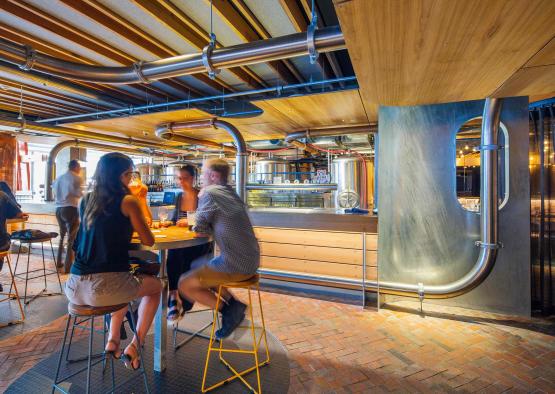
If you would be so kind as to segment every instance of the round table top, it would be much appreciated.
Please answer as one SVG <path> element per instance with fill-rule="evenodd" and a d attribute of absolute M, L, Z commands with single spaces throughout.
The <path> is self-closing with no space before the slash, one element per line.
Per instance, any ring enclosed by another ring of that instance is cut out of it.
<path fill-rule="evenodd" d="M 142 245 L 137 237 L 133 237 L 130 246 L 130 250 L 163 250 L 183 248 L 190 247 L 207 243 L 211 241 L 211 237 L 196 237 L 196 232 L 189 231 L 187 227 L 182 227 L 172 226 L 167 228 L 153 229 L 151 230 L 155 237 L 155 242 L 153 246 L 148 246 Z"/>

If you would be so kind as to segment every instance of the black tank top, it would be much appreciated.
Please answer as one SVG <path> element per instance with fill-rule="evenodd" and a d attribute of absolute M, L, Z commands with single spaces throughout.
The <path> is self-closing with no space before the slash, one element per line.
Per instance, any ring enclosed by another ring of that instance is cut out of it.
<path fill-rule="evenodd" d="M 129 218 L 124 216 L 121 211 L 121 203 L 124 196 L 118 198 L 105 211 L 97 217 L 88 229 L 84 222 L 83 217 L 88 196 L 81 201 L 80 208 L 81 221 L 74 248 L 76 252 L 75 259 L 70 272 L 76 275 L 83 275 L 107 272 L 125 272 L 130 270 L 128 249 L 131 241 L 133 229 Z"/>

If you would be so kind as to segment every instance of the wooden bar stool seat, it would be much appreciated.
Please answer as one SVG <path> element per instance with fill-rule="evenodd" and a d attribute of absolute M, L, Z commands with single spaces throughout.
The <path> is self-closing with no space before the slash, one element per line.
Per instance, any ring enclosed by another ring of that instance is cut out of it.
<path fill-rule="evenodd" d="M 224 339 L 219 339 L 219 345 L 215 347 L 215 324 L 213 324 L 210 337 L 202 383 L 202 392 L 205 393 L 224 385 L 238 378 L 251 392 L 259 394 L 262 392 L 260 377 L 260 368 L 270 363 L 270 357 L 267 340 L 265 324 L 259 286 L 259 275 L 257 274 L 244 281 L 236 282 L 230 282 L 223 284 L 218 287 L 217 300 L 216 308 L 214 310 L 214 322 L 217 322 L 219 305 L 222 299 L 222 289 L 242 288 L 247 290 L 248 294 L 248 315 L 250 318 L 250 324 L 246 326 L 240 326 L 235 329 L 245 329 L 249 330 L 252 336 L 252 349 L 233 349 L 224 347 Z M 233 375 L 206 388 L 206 380 L 210 359 L 212 352 L 218 352 L 219 356 L 219 360 Z M 233 353 L 253 356 L 254 360 L 254 365 L 241 371 L 237 371 L 229 361 L 224 358 L 224 353 Z M 260 315 L 261 331 L 257 338 L 253 309 L 251 290 L 257 291 Z M 246 380 L 244 376 L 256 370 L 258 390 L 252 387 Z M 264 341 L 264 349 L 266 358 L 262 361 L 259 360 L 259 349 L 262 338 Z"/>
<path fill-rule="evenodd" d="M 0 251 L 0 259 L 4 258 L 9 270 L 10 280 L 10 288 L 8 292 L 0 292 L 0 296 L 4 296 L 0 301 L 1 302 L 13 300 L 16 300 L 18 304 L 21 318 L 20 319 L 12 320 L 6 323 L 3 323 L 0 327 L 3 327 L 9 325 L 21 323 L 25 320 L 25 314 L 23 308 L 16 285 L 14 271 L 13 273 L 11 265 L 10 250 L 6 251 Z"/>

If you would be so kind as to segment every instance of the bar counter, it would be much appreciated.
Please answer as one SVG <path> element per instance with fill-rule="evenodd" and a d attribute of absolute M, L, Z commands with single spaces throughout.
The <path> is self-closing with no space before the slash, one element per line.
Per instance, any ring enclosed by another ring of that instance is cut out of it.
<path fill-rule="evenodd" d="M 364 280 L 377 280 L 377 216 L 370 214 L 361 215 L 345 214 L 334 209 L 308 208 L 253 208 L 248 211 L 261 247 L 261 274 L 265 278 L 288 282 L 308 283 L 341 288 L 360 289 L 363 285 Z M 26 228 L 39 228 L 45 231 L 58 231 L 54 203 L 22 203 L 22 210 L 30 214 Z M 156 218 L 156 206 L 152 215 Z"/>

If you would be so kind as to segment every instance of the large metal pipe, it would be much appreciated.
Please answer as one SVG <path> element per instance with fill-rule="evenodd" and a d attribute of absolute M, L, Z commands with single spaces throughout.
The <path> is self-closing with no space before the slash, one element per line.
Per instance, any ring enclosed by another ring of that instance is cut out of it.
<path fill-rule="evenodd" d="M 46 194 L 46 201 L 53 201 L 52 189 L 51 187 L 53 182 L 56 177 L 56 159 L 60 151 L 68 147 L 84 147 L 102 150 L 124 152 L 134 154 L 145 154 L 145 152 L 137 148 L 125 147 L 102 144 L 95 143 L 87 141 L 72 140 L 68 140 L 59 143 L 52 148 L 48 157 L 46 171 L 46 182 L 45 186 Z"/>
<path fill-rule="evenodd" d="M 236 191 L 239 197 L 244 201 L 246 200 L 247 161 L 248 157 L 247 146 L 243 137 L 237 128 L 231 123 L 214 118 L 209 119 L 185 122 L 176 122 L 171 124 L 171 128 L 168 130 L 168 124 L 163 124 L 156 129 L 156 135 L 165 139 L 174 139 L 180 142 L 179 138 L 190 139 L 198 142 L 204 140 L 199 140 L 188 137 L 176 135 L 174 131 L 183 130 L 188 130 L 212 128 L 221 128 L 227 131 L 233 139 L 235 146 L 234 152 L 236 153 Z M 215 144 L 221 148 L 222 146 L 211 141 L 205 141 L 211 144 Z"/>
<path fill-rule="evenodd" d="M 24 70 L 35 70 L 51 75 L 77 80 L 100 83 L 123 84 L 147 82 L 161 79 L 206 72 L 214 70 L 254 64 L 306 55 L 313 48 L 318 52 L 326 52 L 345 49 L 345 41 L 339 26 L 334 26 L 315 30 L 312 36 L 305 33 L 299 33 L 222 48 L 214 49 L 207 47 L 202 52 L 177 56 L 148 62 L 139 62 L 127 67 L 104 67 L 65 61 L 48 55 L 37 52 L 30 47 L 4 40 L 0 40 L 0 59 L 18 66 Z"/>
<path fill-rule="evenodd" d="M 228 146 L 212 141 L 190 137 L 178 134 L 177 132 L 181 130 L 185 130 L 193 128 L 187 124 L 189 123 L 179 122 L 175 122 L 171 123 L 160 124 L 155 130 L 155 134 L 160 138 L 170 141 L 176 141 L 192 145 L 199 145 L 213 148 L 228 152 L 236 153 L 237 151 L 236 147 Z M 210 125 L 205 127 L 211 127 Z"/>
<path fill-rule="evenodd" d="M 315 128 L 298 131 L 287 134 L 285 138 L 285 142 L 310 153 L 316 153 L 319 151 L 311 147 L 306 143 L 300 142 L 299 139 L 304 138 L 308 139 L 312 137 L 331 136 L 336 136 L 352 134 L 358 134 L 373 133 L 377 132 L 377 124 L 360 124 L 356 125 L 337 126 L 321 128 Z"/>

